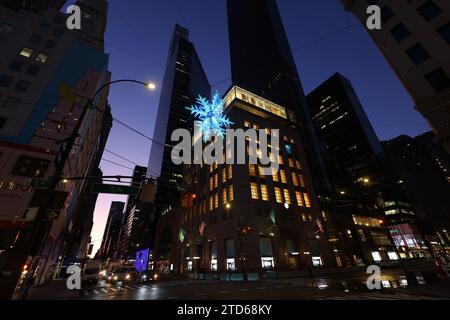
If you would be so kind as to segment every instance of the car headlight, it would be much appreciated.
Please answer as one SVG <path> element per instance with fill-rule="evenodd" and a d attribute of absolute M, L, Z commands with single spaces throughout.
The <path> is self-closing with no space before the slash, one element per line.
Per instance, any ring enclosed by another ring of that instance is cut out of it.
<path fill-rule="evenodd" d="M 125 278 L 125 279 L 129 280 L 131 277 L 128 273 Z"/>
<path fill-rule="evenodd" d="M 118 280 L 118 276 L 114 276 L 114 280 Z"/>
<path fill-rule="evenodd" d="M 156 273 L 153 277 L 155 281 L 158 277 L 158 276 Z"/>
<path fill-rule="evenodd" d="M 147 279 L 147 275 L 143 275 L 143 279 Z"/>
<path fill-rule="evenodd" d="M 111 276 L 108 276 L 108 280 L 111 280 Z"/>

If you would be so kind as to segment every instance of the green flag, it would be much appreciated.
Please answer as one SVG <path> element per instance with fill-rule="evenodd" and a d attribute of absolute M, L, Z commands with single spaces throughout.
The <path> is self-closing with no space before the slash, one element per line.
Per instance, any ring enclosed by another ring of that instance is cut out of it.
<path fill-rule="evenodd" d="M 185 232 L 183 228 L 181 226 L 179 233 L 179 238 L 180 242 L 183 242 L 185 238 Z"/>

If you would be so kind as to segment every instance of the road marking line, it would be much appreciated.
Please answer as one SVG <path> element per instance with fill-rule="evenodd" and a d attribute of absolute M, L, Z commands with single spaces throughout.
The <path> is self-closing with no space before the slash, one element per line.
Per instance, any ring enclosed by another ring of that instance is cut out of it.
<path fill-rule="evenodd" d="M 109 291 L 104 288 L 101 288 L 101 290 L 105 293 L 106 293 L 108 292 Z"/>
<path fill-rule="evenodd" d="M 134 288 L 128 285 L 124 285 L 126 286 L 123 286 L 123 288 L 129 289 L 133 290 Z"/>
<path fill-rule="evenodd" d="M 96 295 L 100 294 L 100 292 L 94 289 L 92 291 L 95 293 L 93 294 L 98 294 Z"/>
<path fill-rule="evenodd" d="M 225 290 L 221 291 L 219 291 L 219 293 L 224 294 L 225 293 L 229 293 L 229 291 Z"/>
<path fill-rule="evenodd" d="M 111 287 L 110 289 L 114 291 L 115 292 L 119 291 L 118 290 L 118 289 Z"/>
<path fill-rule="evenodd" d="M 206 295 L 206 293 L 197 293 L 193 296 L 201 296 Z"/>
<path fill-rule="evenodd" d="M 86 290 L 84 293 L 85 296 L 88 296 L 89 294 L 88 290 L 87 292 Z"/>
<path fill-rule="evenodd" d="M 171 300 L 179 298 L 176 296 L 174 297 L 169 297 L 165 299 L 170 300 Z"/>

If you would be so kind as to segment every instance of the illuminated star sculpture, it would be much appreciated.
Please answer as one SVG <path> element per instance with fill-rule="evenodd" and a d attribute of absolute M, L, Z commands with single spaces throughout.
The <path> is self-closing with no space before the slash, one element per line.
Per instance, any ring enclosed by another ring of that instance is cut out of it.
<path fill-rule="evenodd" d="M 186 108 L 191 111 L 191 114 L 195 116 L 200 122 L 199 126 L 203 136 L 203 139 L 205 142 L 209 140 L 211 136 L 211 133 L 220 137 L 223 138 L 225 133 L 225 128 L 233 124 L 224 113 L 223 106 L 223 101 L 220 97 L 217 91 L 213 96 L 211 101 L 209 101 L 203 97 L 199 95 L 196 101 L 196 105 Z"/>

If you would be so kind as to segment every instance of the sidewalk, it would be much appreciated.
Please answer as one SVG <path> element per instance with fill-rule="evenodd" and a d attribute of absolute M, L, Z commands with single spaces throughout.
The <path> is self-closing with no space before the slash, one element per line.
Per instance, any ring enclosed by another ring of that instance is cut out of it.
<path fill-rule="evenodd" d="M 439 282 L 434 282 L 423 285 L 412 285 L 405 288 L 401 288 L 395 289 L 395 291 L 404 293 L 409 294 L 413 294 L 438 298 L 450 298 L 450 279 L 444 279 L 446 280 L 441 279 Z"/>
<path fill-rule="evenodd" d="M 80 291 L 73 291 L 69 290 L 66 286 L 66 280 L 52 280 L 38 287 L 34 287 L 30 288 L 28 293 L 27 300 L 69 300 L 78 298 L 80 295 Z"/>

